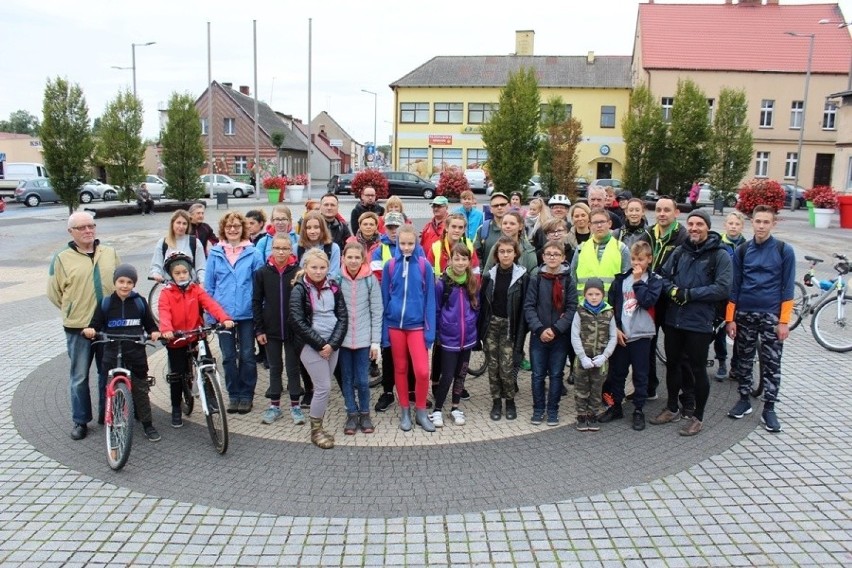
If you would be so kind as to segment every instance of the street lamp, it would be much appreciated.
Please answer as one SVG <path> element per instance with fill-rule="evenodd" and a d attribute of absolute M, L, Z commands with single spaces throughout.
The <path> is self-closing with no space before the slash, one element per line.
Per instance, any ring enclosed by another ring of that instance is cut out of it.
<path fill-rule="evenodd" d="M 804 33 L 787 31 L 786 34 L 795 37 L 805 37 L 809 38 L 809 46 L 803 99 L 802 120 L 800 127 L 798 142 L 796 171 L 793 191 L 791 193 L 791 210 L 795 210 L 797 202 L 797 196 L 796 194 L 799 183 L 799 175 L 803 162 L 802 150 L 804 131 L 805 130 L 809 85 L 814 47 L 815 33 Z"/>
<path fill-rule="evenodd" d="M 127 67 L 111 66 L 115 69 L 125 70 L 129 69 L 132 70 L 132 74 L 133 90 L 134 98 L 137 94 L 136 81 L 136 66 L 135 47 L 143 47 L 153 45 L 157 42 L 147 42 L 145 43 L 132 43 L 132 63 L 131 67 Z"/>
<path fill-rule="evenodd" d="M 836 24 L 838 28 L 844 28 L 852 26 L 852 22 L 840 22 L 834 21 L 827 19 L 822 19 L 817 22 L 821 25 L 830 24 Z M 852 57 L 850 57 L 850 68 L 848 78 L 847 87 L 847 91 L 852 91 Z"/>
<path fill-rule="evenodd" d="M 377 135 L 377 93 L 365 89 L 361 89 L 361 91 L 369 94 L 373 95 L 374 99 L 374 128 L 373 145 L 376 146 L 378 141 L 376 139 Z"/>

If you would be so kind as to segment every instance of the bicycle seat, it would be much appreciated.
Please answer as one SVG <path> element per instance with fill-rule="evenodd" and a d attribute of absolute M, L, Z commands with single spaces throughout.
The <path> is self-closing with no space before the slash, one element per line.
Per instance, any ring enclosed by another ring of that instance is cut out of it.
<path fill-rule="evenodd" d="M 824 261 L 825 260 L 810 256 L 804 256 L 805 260 L 816 264 L 824 262 Z"/>

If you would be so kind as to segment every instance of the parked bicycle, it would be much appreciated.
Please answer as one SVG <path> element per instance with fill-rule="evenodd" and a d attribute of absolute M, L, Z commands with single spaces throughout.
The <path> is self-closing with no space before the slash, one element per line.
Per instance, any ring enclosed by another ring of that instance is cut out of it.
<path fill-rule="evenodd" d="M 219 454 L 223 454 L 227 451 L 229 440 L 227 418 L 221 384 L 221 376 L 218 370 L 215 359 L 210 352 L 207 337 L 210 333 L 230 333 L 220 324 L 210 326 L 204 326 L 189 330 L 181 330 L 173 332 L 177 340 L 173 343 L 197 341 L 188 354 L 188 374 L 176 376 L 170 373 L 167 378 L 170 382 L 176 380 L 182 381 L 184 394 L 182 407 L 184 414 L 190 415 L 194 408 L 195 397 L 199 399 L 213 445 Z"/>
<path fill-rule="evenodd" d="M 804 286 L 797 282 L 794 300 L 793 317 L 790 324 L 790 330 L 795 329 L 805 317 L 811 316 L 811 328 L 814 338 L 825 349 L 836 352 L 852 352 L 852 296 L 845 294 L 852 283 L 852 277 L 844 282 L 843 277 L 852 271 L 852 266 L 846 256 L 837 253 L 832 256 L 837 259 L 833 267 L 838 274 L 836 278 L 829 280 L 821 280 L 815 277 L 815 267 L 825 260 L 809 256 L 803 257 L 811 263 L 809 269 L 804 276 Z M 808 293 L 805 287 L 816 287 L 816 291 Z"/>
<path fill-rule="evenodd" d="M 148 280 L 154 281 L 154 284 L 149 293 L 147 299 L 148 303 L 153 319 L 159 326 L 159 298 L 162 290 L 166 283 L 157 280 L 153 276 L 148 276 Z"/>
<path fill-rule="evenodd" d="M 105 430 L 107 462 L 112 469 L 116 471 L 122 469 L 129 459 L 132 443 L 135 412 L 131 389 L 131 371 L 123 366 L 123 343 L 128 342 L 148 346 L 155 346 L 148 339 L 147 335 L 129 335 L 97 333 L 92 344 L 103 343 L 117 343 L 118 347 L 116 368 L 109 370 L 105 394 L 106 404 L 104 420 Z M 149 384 L 153 384 L 153 377 L 148 377 Z"/>

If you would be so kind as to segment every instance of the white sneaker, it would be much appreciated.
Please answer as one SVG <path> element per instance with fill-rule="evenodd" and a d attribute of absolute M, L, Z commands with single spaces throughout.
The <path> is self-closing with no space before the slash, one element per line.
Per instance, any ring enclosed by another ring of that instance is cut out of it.
<path fill-rule="evenodd" d="M 431 413 L 429 417 L 431 421 L 436 428 L 442 428 L 444 425 L 442 413 L 439 409 Z"/>
<path fill-rule="evenodd" d="M 458 426 L 464 425 L 466 421 L 463 411 L 459 409 L 455 409 L 451 411 L 451 415 L 454 421 L 454 424 Z"/>

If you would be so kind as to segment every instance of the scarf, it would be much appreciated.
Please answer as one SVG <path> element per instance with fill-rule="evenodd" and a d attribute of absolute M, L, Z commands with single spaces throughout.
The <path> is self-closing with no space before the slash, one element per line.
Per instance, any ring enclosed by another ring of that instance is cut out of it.
<path fill-rule="evenodd" d="M 552 281 L 552 303 L 554 308 L 558 314 L 562 314 L 564 303 L 564 285 L 561 277 L 561 273 L 554 274 L 543 270 L 541 273 L 542 278 Z"/>
<path fill-rule="evenodd" d="M 606 304 L 606 302 L 602 301 L 596 306 L 589 303 L 589 301 L 584 299 L 583 307 L 593 314 L 598 315 L 602 311 Z"/>
<path fill-rule="evenodd" d="M 370 251 L 377 242 L 378 242 L 380 234 L 377 231 L 372 238 L 368 238 L 364 237 L 359 228 L 357 232 L 356 237 L 357 241 L 364 246 L 367 251 Z"/>
<path fill-rule="evenodd" d="M 467 274 L 466 272 L 459 276 L 455 274 L 451 267 L 448 267 L 445 272 L 446 276 L 451 280 L 460 286 L 464 286 L 467 281 Z"/>

